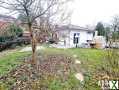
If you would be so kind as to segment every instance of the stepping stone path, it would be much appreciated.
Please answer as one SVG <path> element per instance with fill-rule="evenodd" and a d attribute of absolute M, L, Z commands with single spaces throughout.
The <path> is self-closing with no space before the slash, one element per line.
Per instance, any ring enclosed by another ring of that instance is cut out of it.
<path fill-rule="evenodd" d="M 76 72 L 75 77 L 82 82 L 83 80 L 84 82 L 84 77 L 82 73 L 80 72 L 81 73 L 77 73 Z M 81 64 L 81 60 L 80 62 L 78 59 L 76 59 L 77 57 L 78 56 L 74 54 L 73 56 L 76 60 L 75 60 L 75 64 Z"/>
<path fill-rule="evenodd" d="M 75 64 L 81 64 L 81 61 L 80 61 L 76 59 L 75 62 Z"/>
<path fill-rule="evenodd" d="M 82 73 L 79 73 L 75 74 L 75 77 L 82 82 L 83 80 L 84 82 L 84 77 Z"/>

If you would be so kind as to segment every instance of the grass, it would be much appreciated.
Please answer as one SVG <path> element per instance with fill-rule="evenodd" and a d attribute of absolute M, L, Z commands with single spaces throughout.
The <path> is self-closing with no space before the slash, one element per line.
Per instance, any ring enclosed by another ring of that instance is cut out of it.
<path fill-rule="evenodd" d="M 91 69 L 94 69 L 98 67 L 100 64 L 101 66 L 103 59 L 104 54 L 105 56 L 105 51 L 104 50 L 94 49 L 70 49 L 69 52 L 70 50 L 73 56 L 73 54 L 77 55 L 77 59 L 78 59 L 82 62 L 82 66 L 87 70 L 87 69 L 91 71 L 93 70 Z"/>
<path fill-rule="evenodd" d="M 43 51 L 39 53 L 41 53 L 45 55 L 50 54 L 64 54 L 68 55 L 72 57 L 73 55 L 77 55 L 77 58 L 76 59 L 80 60 L 82 64 L 81 63 L 81 68 L 79 69 L 83 69 L 81 70 L 86 71 L 86 73 L 91 73 L 97 70 L 96 68 L 102 64 L 103 56 L 105 53 L 105 51 L 104 50 L 92 49 L 83 49 L 79 48 L 65 49 L 61 49 L 51 48 L 45 47 L 47 48 Z M 30 55 L 30 52 L 21 52 L 23 53 L 16 51 L 13 53 L 7 54 L 7 55 L 1 58 L 0 59 L 0 75 L 4 75 L 10 71 L 18 65 L 22 63 L 22 58 L 26 57 Z M 93 86 L 88 85 L 91 81 L 89 77 L 87 76 L 85 76 L 87 85 L 85 86 L 89 88 L 87 89 L 83 89 L 86 90 L 100 90 L 96 85 L 92 87 Z M 62 87 L 59 87 L 63 85 L 59 85 L 62 83 L 56 81 L 52 81 L 54 82 L 51 82 L 49 86 L 50 86 L 51 90 L 60 90 L 55 88 L 60 88 Z M 73 77 L 74 78 L 68 81 L 69 83 L 66 82 L 64 86 L 68 85 L 70 88 L 69 84 L 70 82 L 73 86 L 75 83 L 75 85 L 77 84 L 78 86 L 79 82 L 77 82 L 77 80 Z M 87 74 L 89 75 L 91 74 Z M 56 84 L 56 87 L 55 86 Z"/>
<path fill-rule="evenodd" d="M 28 52 L 21 52 L 15 51 L 15 52 L 8 54 L 3 57 L 0 58 L 0 75 L 4 75 L 10 71 L 18 65 L 22 63 L 22 58 L 29 56 L 31 54 Z"/>

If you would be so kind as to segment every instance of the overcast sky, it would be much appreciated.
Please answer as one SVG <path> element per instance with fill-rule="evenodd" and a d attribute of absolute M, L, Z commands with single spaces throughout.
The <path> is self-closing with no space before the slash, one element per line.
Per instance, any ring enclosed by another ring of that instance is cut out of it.
<path fill-rule="evenodd" d="M 113 16 L 115 15 L 119 15 L 119 0 L 75 0 L 74 7 L 74 12 L 72 18 L 72 23 L 78 25 L 82 26 L 89 25 L 93 25 L 97 23 L 98 21 L 102 21 L 102 22 L 106 23 L 110 22 Z"/>
<path fill-rule="evenodd" d="M 73 0 L 74 2 L 70 5 L 70 9 L 71 8 L 73 9 L 73 13 L 72 18 L 71 20 L 72 24 L 81 26 L 92 25 L 92 26 L 96 24 L 97 22 L 101 21 L 105 23 L 109 23 L 114 15 L 119 15 L 119 0 Z M 0 12 L 0 13 L 4 14 L 2 13 L 6 11 L 1 9 Z"/>

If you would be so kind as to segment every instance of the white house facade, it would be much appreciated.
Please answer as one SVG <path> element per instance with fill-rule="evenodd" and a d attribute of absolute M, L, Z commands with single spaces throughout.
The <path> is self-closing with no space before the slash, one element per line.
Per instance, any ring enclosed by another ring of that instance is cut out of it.
<path fill-rule="evenodd" d="M 75 47 L 80 47 L 84 44 L 86 44 L 91 41 L 93 40 L 93 34 L 95 31 L 96 30 L 81 27 L 79 26 L 70 25 L 68 26 L 57 26 L 56 28 L 56 32 L 59 39 L 59 42 L 57 42 L 61 45 L 63 45 L 70 48 Z"/>

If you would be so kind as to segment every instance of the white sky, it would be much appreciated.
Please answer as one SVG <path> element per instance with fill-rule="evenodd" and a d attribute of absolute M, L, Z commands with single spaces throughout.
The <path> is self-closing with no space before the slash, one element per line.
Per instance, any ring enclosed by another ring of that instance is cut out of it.
<path fill-rule="evenodd" d="M 72 18 L 72 24 L 80 25 L 81 26 L 90 25 L 94 25 L 99 21 L 101 21 L 105 23 L 109 23 L 114 15 L 118 15 L 119 13 L 119 0 L 75 0 L 74 7 L 74 12 Z"/>
<path fill-rule="evenodd" d="M 71 21 L 72 24 L 81 26 L 92 25 L 92 26 L 97 24 L 97 22 L 101 21 L 105 23 L 110 23 L 111 20 L 114 15 L 119 15 L 119 0 L 72 0 L 75 2 L 71 4 L 70 7 L 71 8 L 73 9 L 73 13 Z M 1 11 L 0 9 L 0 13 L 2 13 L 2 15 L 4 11 L 5 12 L 3 9 Z"/>

